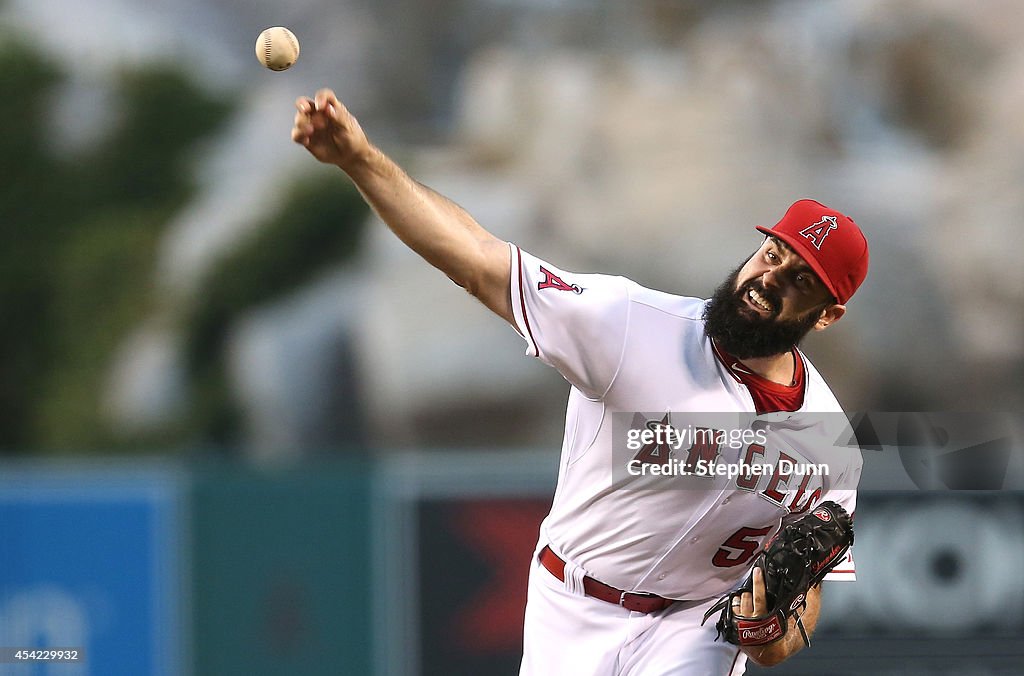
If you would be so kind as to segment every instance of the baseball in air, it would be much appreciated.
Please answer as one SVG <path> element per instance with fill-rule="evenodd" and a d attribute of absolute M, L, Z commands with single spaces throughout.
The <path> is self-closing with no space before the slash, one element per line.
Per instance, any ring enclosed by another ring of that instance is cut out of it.
<path fill-rule="evenodd" d="M 296 36 L 287 28 L 280 26 L 274 26 L 262 31 L 256 41 L 255 52 L 258 60 L 267 68 L 274 71 L 283 71 L 293 66 L 299 56 L 300 48 Z"/>

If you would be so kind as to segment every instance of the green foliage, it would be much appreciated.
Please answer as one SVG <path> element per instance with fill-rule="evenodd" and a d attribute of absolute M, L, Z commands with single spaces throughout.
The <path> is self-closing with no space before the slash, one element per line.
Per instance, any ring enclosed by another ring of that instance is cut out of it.
<path fill-rule="evenodd" d="M 0 214 L 4 246 L 0 248 L 0 413 L 0 448 L 39 449 L 99 447 L 114 440 L 99 407 L 114 348 L 147 313 L 154 301 L 150 286 L 156 246 L 169 221 L 193 193 L 191 166 L 196 146 L 226 119 L 229 107 L 201 90 L 174 69 L 158 66 L 126 71 L 119 80 L 112 128 L 100 144 L 72 157 L 51 143 L 49 107 L 57 104 L 57 93 L 66 76 L 29 46 L 9 39 L 0 43 L 0 56 L 6 65 L 0 72 L 0 111 L 7 126 L 0 140 Z"/>
<path fill-rule="evenodd" d="M 143 442 L 228 441 L 236 436 L 239 423 L 222 365 L 227 331 L 243 312 L 292 291 L 329 266 L 349 258 L 356 249 L 367 209 L 357 192 L 327 173 L 297 187 L 278 214 L 254 229 L 255 235 L 217 265 L 203 284 L 196 306 L 184 317 L 188 371 L 193 398 L 188 419 L 140 439 L 123 439 L 110 428 L 101 405 L 115 350 L 159 302 L 152 286 L 157 247 L 170 221 L 194 194 L 194 151 L 226 121 L 230 96 L 214 99 L 176 69 L 160 66 L 131 69 L 119 75 L 108 131 L 96 145 L 72 155 L 52 144 L 50 107 L 58 104 L 58 93 L 67 76 L 28 45 L 10 38 L 0 42 L 0 112 L 7 126 L 0 138 L 0 230 L 4 242 L 0 255 L 0 449 L 80 451 L 109 449 Z"/>
<path fill-rule="evenodd" d="M 67 236 L 59 248 L 57 288 L 50 301 L 53 350 L 44 372 L 37 375 L 45 387 L 36 416 L 38 442 L 51 447 L 87 447 L 111 444 L 110 432 L 106 427 L 100 399 L 109 374 L 110 357 L 123 339 L 151 309 L 152 297 L 150 285 L 153 259 L 166 213 L 120 207 L 96 215 Z"/>
<path fill-rule="evenodd" d="M 32 420 L 31 440 L 40 445 L 59 448 L 109 446 L 116 441 L 104 418 L 101 398 L 114 351 L 126 335 L 146 315 L 154 300 L 150 286 L 157 245 L 169 221 L 194 192 L 191 169 L 195 146 L 215 131 L 229 113 L 226 105 L 200 90 L 178 71 L 158 66 L 123 73 L 118 86 L 119 120 L 100 145 L 72 161 L 68 194 L 78 207 L 60 239 L 50 242 L 55 287 L 49 299 L 49 323 L 53 348 L 43 371 L 35 376 L 45 385 Z"/>
<path fill-rule="evenodd" d="M 193 388 L 191 430 L 206 441 L 221 444 L 234 443 L 239 431 L 238 414 L 223 373 L 225 343 L 230 326 L 245 312 L 294 291 L 331 267 L 350 258 L 358 248 L 369 211 L 359 192 L 330 172 L 298 184 L 275 215 L 255 228 L 253 236 L 217 264 L 203 281 L 197 303 L 187 323 L 186 359 Z"/>
<path fill-rule="evenodd" d="M 123 72 L 120 85 L 120 96 L 124 103 L 118 122 L 106 141 L 81 163 L 89 169 L 81 178 L 87 188 L 84 192 L 90 203 L 173 208 L 179 207 L 192 194 L 190 148 L 221 126 L 227 112 L 226 104 L 203 93 L 179 71 L 168 67 L 157 67 L 152 69 Z"/>
<path fill-rule="evenodd" d="M 40 384 L 35 377 L 44 366 L 51 349 L 44 313 L 54 289 L 48 241 L 55 237 L 62 226 L 58 213 L 60 190 L 53 184 L 61 182 L 62 172 L 57 162 L 45 149 L 45 115 L 47 96 L 61 76 L 56 67 L 12 35 L 0 42 L 0 58 L 6 66 L 0 70 L 0 117 L 5 123 L 5 131 L 0 137 L 0 235 L 4 244 L 0 249 L 0 344 L 0 446 L 26 442 L 27 438 L 27 421 L 40 396 Z"/>

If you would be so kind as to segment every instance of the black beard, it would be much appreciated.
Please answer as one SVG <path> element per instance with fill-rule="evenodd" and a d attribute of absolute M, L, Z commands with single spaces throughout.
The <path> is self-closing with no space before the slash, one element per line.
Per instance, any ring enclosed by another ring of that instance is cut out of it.
<path fill-rule="evenodd" d="M 776 319 L 783 303 L 778 295 L 762 286 L 758 279 L 752 280 L 736 291 L 736 284 L 741 267 L 732 272 L 728 277 L 715 291 L 704 312 L 705 334 L 716 341 L 722 349 L 738 359 L 745 359 L 767 357 L 789 352 L 796 347 L 816 323 L 824 306 L 809 311 L 806 317 L 792 320 L 780 320 Z M 754 289 L 773 307 L 768 317 L 753 314 L 744 299 L 750 289 Z"/>

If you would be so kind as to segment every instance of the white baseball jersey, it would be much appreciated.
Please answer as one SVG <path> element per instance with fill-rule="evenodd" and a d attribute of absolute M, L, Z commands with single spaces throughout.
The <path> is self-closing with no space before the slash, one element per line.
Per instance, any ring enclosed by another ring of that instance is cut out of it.
<path fill-rule="evenodd" d="M 512 245 L 511 293 L 516 327 L 528 344 L 527 353 L 556 368 L 571 385 L 558 480 L 551 511 L 542 524 L 539 547 L 546 546 L 583 573 L 622 590 L 654 593 L 668 598 L 696 600 L 723 595 L 745 577 L 757 553 L 786 520 L 824 500 L 833 499 L 853 514 L 861 465 L 860 449 L 842 442 L 843 412 L 827 384 L 804 356 L 805 386 L 803 405 L 795 414 L 774 414 L 756 417 L 760 436 L 712 448 L 709 457 L 721 468 L 754 462 L 775 471 L 706 476 L 655 477 L 630 471 L 652 464 L 635 461 L 644 452 L 670 450 L 649 444 L 635 454 L 622 446 L 623 421 L 645 422 L 650 430 L 675 425 L 678 437 L 680 415 L 689 421 L 706 412 L 717 430 L 717 416 L 755 417 L 751 393 L 725 367 L 705 335 L 702 314 L 707 301 L 650 290 L 622 277 L 564 272 Z M 827 475 L 794 475 L 779 462 L 786 458 L 803 465 L 827 466 Z M 702 453 L 709 449 L 679 442 L 669 451 L 681 462 L 688 451 Z M 853 576 L 852 557 L 831 574 L 832 579 Z"/>

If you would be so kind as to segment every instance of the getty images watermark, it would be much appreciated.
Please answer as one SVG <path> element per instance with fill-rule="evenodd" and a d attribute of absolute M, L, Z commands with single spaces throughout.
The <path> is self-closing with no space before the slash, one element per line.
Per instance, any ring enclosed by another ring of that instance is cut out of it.
<path fill-rule="evenodd" d="M 612 480 L 614 488 L 628 490 L 671 489 L 736 489 L 761 492 L 779 502 L 784 494 L 803 496 L 819 489 L 924 490 L 992 490 L 1024 488 L 1024 413 L 903 412 L 835 413 L 786 412 L 758 415 L 753 413 L 619 412 L 612 414 L 613 452 Z"/>
<path fill-rule="evenodd" d="M 799 463 L 783 459 L 776 465 L 765 463 L 751 464 L 742 462 L 730 463 L 698 460 L 692 465 L 672 458 L 663 464 L 645 463 L 634 459 L 627 463 L 627 472 L 633 476 L 680 476 L 737 478 L 744 477 L 771 476 L 777 473 L 787 476 L 803 476 L 807 475 L 828 476 L 831 471 L 827 463 Z"/>
<path fill-rule="evenodd" d="M 630 476 L 710 477 L 743 478 L 769 476 L 779 473 L 788 476 L 829 475 L 831 469 L 827 463 L 801 462 L 790 456 L 779 457 L 776 463 L 751 461 L 756 457 L 765 456 L 769 437 L 768 428 L 727 428 L 699 427 L 689 424 L 682 427 L 673 426 L 668 420 L 645 420 L 641 427 L 630 427 L 626 432 L 626 449 L 635 454 L 626 462 L 626 471 Z M 744 449 L 753 449 L 748 453 L 738 455 L 736 461 L 722 461 L 720 449 Z"/>

